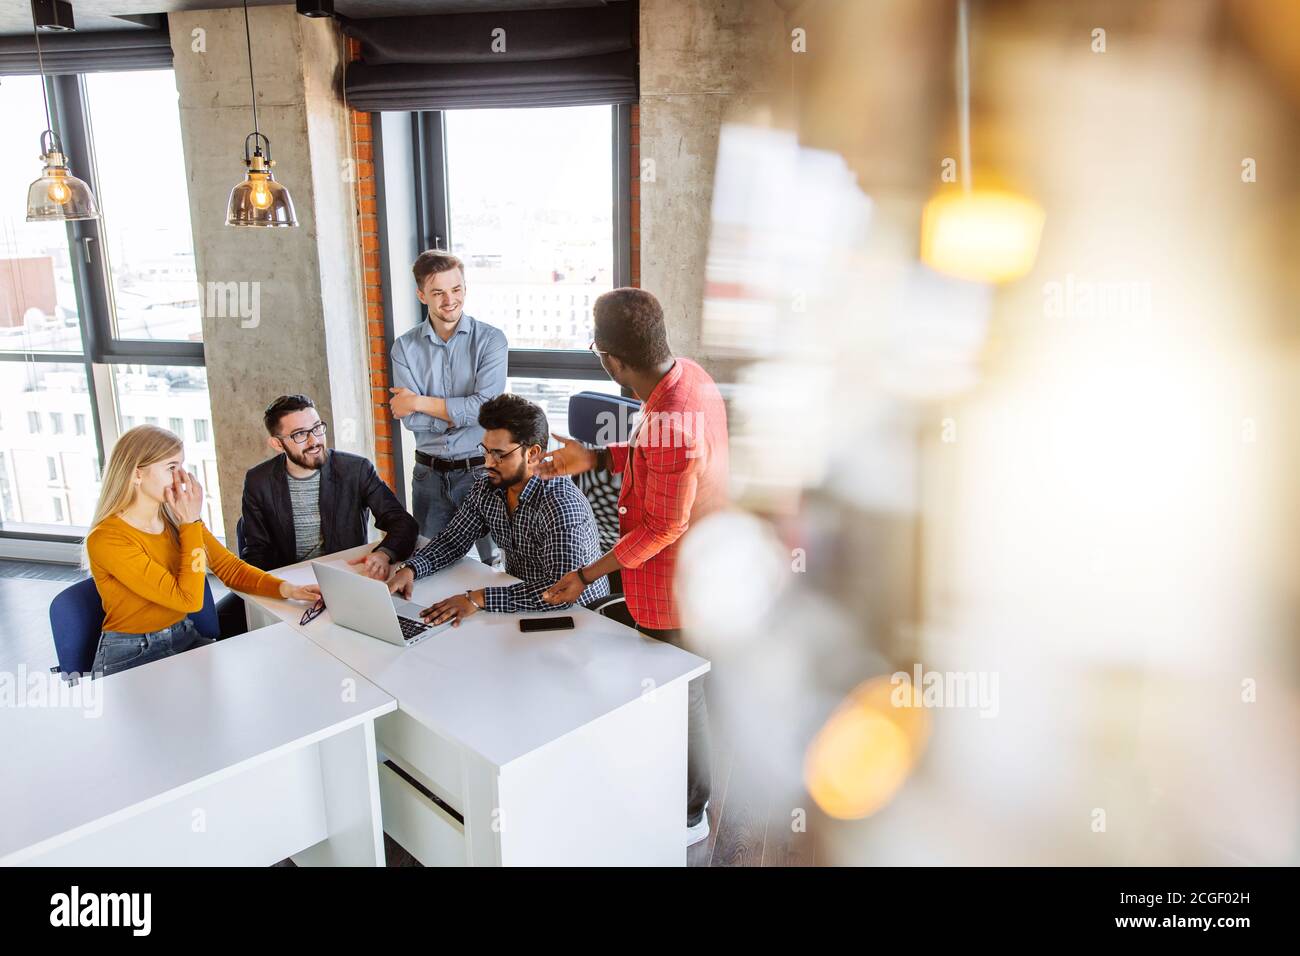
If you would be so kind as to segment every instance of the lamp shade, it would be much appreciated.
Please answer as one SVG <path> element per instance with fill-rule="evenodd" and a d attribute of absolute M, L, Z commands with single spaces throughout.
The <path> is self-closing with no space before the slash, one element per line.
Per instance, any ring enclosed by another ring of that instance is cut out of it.
<path fill-rule="evenodd" d="M 933 269 L 962 279 L 991 283 L 1008 282 L 1022 277 L 1031 270 L 1035 261 L 1045 217 L 1043 209 L 1031 199 L 1011 192 L 990 191 L 944 193 L 934 197 L 925 206 L 922 222 L 921 259 Z"/>
<path fill-rule="evenodd" d="M 297 225 L 296 215 L 290 194 L 286 188 L 275 180 L 269 171 L 260 173 L 250 169 L 244 181 L 236 185 L 230 192 L 226 223 L 235 226 L 292 227 Z"/>
<path fill-rule="evenodd" d="M 270 156 L 270 145 L 265 136 L 255 132 L 245 140 L 245 164 L 247 168 L 245 179 L 233 188 L 229 197 L 226 223 L 233 226 L 296 227 L 297 221 L 291 197 L 287 189 L 275 180 L 270 168 L 274 163 Z M 250 156 L 249 142 L 256 142 L 256 147 Z"/>
<path fill-rule="evenodd" d="M 51 145 L 42 156 L 45 166 L 40 177 L 29 186 L 26 218 L 28 222 L 99 219 L 99 212 L 94 195 L 85 182 L 69 173 L 63 154 Z"/>

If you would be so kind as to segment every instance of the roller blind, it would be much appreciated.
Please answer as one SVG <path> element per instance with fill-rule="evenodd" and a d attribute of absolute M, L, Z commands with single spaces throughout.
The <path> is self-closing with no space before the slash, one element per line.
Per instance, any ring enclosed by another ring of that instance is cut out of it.
<path fill-rule="evenodd" d="M 174 65 L 168 29 L 153 30 L 123 30 L 41 35 L 40 46 L 46 73 L 53 74 L 168 69 Z M 38 74 L 39 70 L 35 42 L 32 35 L 0 37 L 0 75 Z"/>
<path fill-rule="evenodd" d="M 637 101 L 637 5 L 635 0 L 615 0 L 598 7 L 493 13 L 471 13 L 345 21 L 344 31 L 361 43 L 361 61 L 348 64 L 346 88 L 349 105 L 362 110 L 424 110 L 468 108 L 593 105 L 632 103 Z"/>

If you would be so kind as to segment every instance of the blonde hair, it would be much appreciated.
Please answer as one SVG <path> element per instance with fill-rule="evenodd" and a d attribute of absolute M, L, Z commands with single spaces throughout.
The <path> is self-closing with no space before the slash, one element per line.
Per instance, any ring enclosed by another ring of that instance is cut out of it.
<path fill-rule="evenodd" d="M 130 429 L 123 433 L 115 444 L 104 472 L 99 498 L 90 526 L 91 532 L 106 519 L 117 514 L 133 503 L 138 492 L 133 481 L 136 468 L 146 467 L 162 461 L 183 450 L 183 442 L 175 433 L 155 425 L 142 425 Z M 165 504 L 161 509 L 164 521 L 173 534 L 178 534 L 178 524 Z"/>

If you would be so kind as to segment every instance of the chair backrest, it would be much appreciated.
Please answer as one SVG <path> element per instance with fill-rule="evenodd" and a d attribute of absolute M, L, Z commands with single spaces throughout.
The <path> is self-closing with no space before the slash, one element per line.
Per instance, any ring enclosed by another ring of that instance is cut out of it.
<path fill-rule="evenodd" d="M 50 623 L 60 672 L 64 674 L 88 674 L 92 668 L 104 619 L 102 602 L 92 577 L 62 590 L 53 600 L 50 607 Z M 220 635 L 220 626 L 214 598 L 209 583 L 204 581 L 204 607 L 189 616 L 202 636 L 216 640 Z"/>
<path fill-rule="evenodd" d="M 633 415 L 642 404 L 636 399 L 595 392 L 583 391 L 572 396 L 569 401 L 568 412 L 568 431 L 571 436 L 588 445 L 606 445 L 627 440 L 631 433 L 630 428 Z"/>
<path fill-rule="evenodd" d="M 92 666 L 104 617 L 102 603 L 92 577 L 63 589 L 50 604 L 50 622 L 60 672 L 64 674 L 87 674 Z"/>
<path fill-rule="evenodd" d="M 209 582 L 205 579 L 204 586 L 204 601 L 202 609 L 187 616 L 193 621 L 201 636 L 213 640 L 220 638 L 220 623 L 215 601 Z"/>
<path fill-rule="evenodd" d="M 633 628 L 637 626 L 627 607 L 625 595 L 621 593 L 612 593 L 608 596 L 600 599 L 588 605 L 589 609 Z"/>
<path fill-rule="evenodd" d="M 236 530 L 236 555 L 242 558 L 245 544 L 244 531 L 244 520 L 242 515 L 237 519 Z"/>
<path fill-rule="evenodd" d="M 585 391 L 573 395 L 569 402 L 569 434 L 590 447 L 628 440 L 633 415 L 640 407 L 640 402 L 634 399 Z M 622 476 L 588 471 L 574 476 L 575 483 L 589 500 L 596 518 L 602 551 L 608 551 L 619 538 L 618 500 Z"/>

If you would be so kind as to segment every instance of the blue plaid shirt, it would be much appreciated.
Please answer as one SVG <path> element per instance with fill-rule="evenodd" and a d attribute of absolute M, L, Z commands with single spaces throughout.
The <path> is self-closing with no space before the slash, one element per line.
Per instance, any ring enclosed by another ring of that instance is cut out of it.
<path fill-rule="evenodd" d="M 418 580 L 458 561 L 478 538 L 489 532 L 505 553 L 505 571 L 521 580 L 517 584 L 484 588 L 485 609 L 498 612 L 557 610 L 571 605 L 545 604 L 539 595 L 566 574 L 593 562 L 601 556 L 598 528 L 588 499 L 567 476 L 545 480 L 535 476 L 528 479 L 512 516 L 506 508 L 506 489 L 494 487 L 485 475 L 476 481 L 451 520 L 438 537 L 407 559 Z M 585 605 L 609 594 L 609 581 L 603 575 L 584 590 L 579 601 Z"/>

